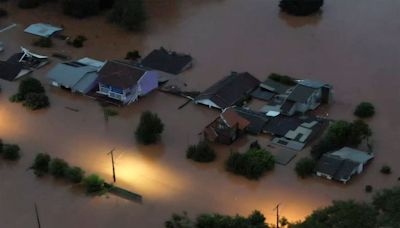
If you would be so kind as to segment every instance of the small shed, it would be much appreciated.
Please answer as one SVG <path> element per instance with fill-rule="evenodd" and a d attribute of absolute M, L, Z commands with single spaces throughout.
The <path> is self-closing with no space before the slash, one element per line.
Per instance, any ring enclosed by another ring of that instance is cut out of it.
<path fill-rule="evenodd" d="M 44 37 L 49 37 L 53 35 L 55 33 L 63 30 L 62 28 L 54 26 L 49 24 L 41 23 L 35 23 L 37 24 L 32 24 L 25 29 L 24 32 L 29 33 L 33 35 Z"/>

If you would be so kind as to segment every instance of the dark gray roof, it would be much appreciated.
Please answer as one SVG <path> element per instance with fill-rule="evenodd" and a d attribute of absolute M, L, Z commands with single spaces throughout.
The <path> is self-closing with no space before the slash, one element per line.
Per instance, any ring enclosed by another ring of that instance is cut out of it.
<path fill-rule="evenodd" d="M 256 78 L 247 72 L 242 73 L 233 73 L 219 81 L 215 84 L 200 94 L 195 100 L 200 100 L 209 99 L 221 108 L 224 109 L 230 107 L 234 105 L 240 101 L 248 95 L 259 85 L 260 81 Z"/>
<path fill-rule="evenodd" d="M 288 131 L 290 130 L 294 130 L 304 122 L 304 121 L 296 117 L 288 117 L 280 115 L 277 116 L 272 118 L 271 118 L 268 123 L 264 126 L 264 131 L 273 134 L 277 136 L 285 136 Z"/>
<path fill-rule="evenodd" d="M 251 95 L 252 97 L 258 99 L 265 101 L 270 101 L 268 100 L 272 99 L 275 94 L 267 90 L 260 87 L 256 89 L 251 93 Z"/>
<path fill-rule="evenodd" d="M 354 170 L 358 167 L 359 163 L 346 159 L 345 158 L 342 163 L 340 168 L 337 171 L 333 177 L 334 179 L 339 181 L 343 179 L 346 180 L 350 178 L 354 173 Z"/>
<path fill-rule="evenodd" d="M 266 80 L 260 84 L 260 87 L 275 93 L 278 94 L 283 94 L 289 89 L 292 87 L 270 79 L 268 79 Z"/>
<path fill-rule="evenodd" d="M 23 69 L 24 69 L 22 64 L 20 63 L 14 63 L 10 62 L 0 61 L 0 78 L 1 78 L 8 81 L 13 81 Z"/>
<path fill-rule="evenodd" d="M 100 69 L 99 74 L 99 82 L 104 84 L 123 89 L 132 87 L 132 86 L 136 85 L 140 78 L 145 74 L 145 70 L 135 66 L 121 62 L 117 61 L 107 61 L 104 66 Z"/>
<path fill-rule="evenodd" d="M 184 54 L 179 54 L 175 52 L 171 52 L 161 47 L 160 49 L 154 50 L 141 61 L 141 64 L 146 67 L 165 72 L 172 74 L 178 74 L 182 72 L 192 61 L 192 56 Z"/>
<path fill-rule="evenodd" d="M 287 99 L 291 101 L 299 102 L 303 103 L 307 101 L 310 97 L 316 90 L 317 89 L 313 88 L 298 84 L 293 90 Z"/>
<path fill-rule="evenodd" d="M 240 107 L 235 107 L 236 112 L 242 117 L 248 120 L 251 123 L 247 126 L 246 130 L 248 133 L 256 135 L 256 134 L 260 134 L 263 130 L 265 125 L 266 125 L 269 120 L 270 119 L 263 114 L 263 113 L 245 109 Z"/>
<path fill-rule="evenodd" d="M 286 100 L 281 107 L 281 109 L 282 113 L 287 114 L 288 114 L 291 109 L 292 109 L 295 104 L 295 102 L 294 101 Z"/>
<path fill-rule="evenodd" d="M 337 156 L 330 154 L 324 154 L 318 162 L 316 167 L 316 171 L 330 176 L 335 180 L 346 180 L 350 178 L 354 173 L 354 171 L 357 167 L 360 164 L 358 163 L 347 159 L 343 159 Z"/>

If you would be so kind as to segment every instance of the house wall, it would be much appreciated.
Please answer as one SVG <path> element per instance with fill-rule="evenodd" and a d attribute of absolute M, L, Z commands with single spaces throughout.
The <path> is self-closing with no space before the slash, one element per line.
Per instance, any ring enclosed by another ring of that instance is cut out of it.
<path fill-rule="evenodd" d="M 147 71 L 140 79 L 138 83 L 138 95 L 141 96 L 145 95 L 155 89 L 158 88 L 158 81 L 159 75 L 157 71 Z"/>
<path fill-rule="evenodd" d="M 100 83 L 98 83 L 99 87 L 99 89 L 98 93 L 102 94 L 114 99 L 119 100 L 123 102 L 127 102 L 129 98 L 136 94 L 137 90 L 136 88 L 120 89 L 122 88 L 115 88 L 111 86 Z"/>

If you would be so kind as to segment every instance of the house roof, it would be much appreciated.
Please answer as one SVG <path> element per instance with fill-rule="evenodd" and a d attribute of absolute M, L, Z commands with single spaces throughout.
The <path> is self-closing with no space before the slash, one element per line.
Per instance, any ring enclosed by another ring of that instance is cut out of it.
<path fill-rule="evenodd" d="M 330 176 L 334 179 L 339 181 L 343 180 L 347 180 L 354 174 L 354 170 L 361 164 L 347 159 L 343 159 L 337 156 L 330 154 L 324 154 L 318 162 L 316 167 L 316 171 Z"/>
<path fill-rule="evenodd" d="M 273 96 L 276 94 L 260 87 L 257 88 L 251 93 L 251 96 L 257 99 L 264 100 L 264 101 L 268 101 L 273 98 Z"/>
<path fill-rule="evenodd" d="M 269 120 L 268 116 L 267 118 L 263 113 L 256 112 L 239 107 L 235 107 L 236 112 L 241 116 L 246 119 L 251 123 L 247 126 L 246 131 L 252 134 L 258 134 L 262 132 L 265 126 Z"/>
<path fill-rule="evenodd" d="M 137 84 L 140 79 L 146 72 L 145 70 L 135 66 L 129 64 L 116 61 L 107 61 L 103 67 L 99 71 L 99 81 L 104 84 L 109 85 L 113 87 L 125 89 L 125 88 L 129 88 Z"/>
<path fill-rule="evenodd" d="M 244 98 L 250 93 L 259 85 L 260 81 L 253 76 L 247 72 L 242 73 L 233 73 L 219 81 L 207 89 L 196 98 L 197 101 L 206 99 L 210 100 L 217 105 L 222 109 L 233 106 L 238 102 Z"/>
<path fill-rule="evenodd" d="M 227 108 L 222 114 L 221 112 L 221 117 L 226 124 L 230 127 L 234 127 L 237 123 L 238 124 L 238 128 L 242 130 L 246 128 L 246 127 L 250 125 L 250 122 L 246 119 L 241 116 L 236 112 L 234 108 Z"/>
<path fill-rule="evenodd" d="M 355 162 L 364 164 L 366 163 L 374 157 L 375 156 L 366 153 L 362 151 L 357 150 L 352 148 L 347 147 L 343 147 L 343 148 L 339 150 L 332 153 L 331 154 L 339 157 L 343 159 L 347 159 Z"/>
<path fill-rule="evenodd" d="M 81 65 L 75 62 L 70 63 L 64 63 L 58 64 L 47 73 L 47 77 L 52 80 L 66 87 L 75 89 L 81 91 L 88 86 L 93 83 L 93 82 L 97 77 L 96 68 L 89 66 Z"/>
<path fill-rule="evenodd" d="M 182 72 L 192 61 L 192 57 L 189 55 L 168 51 L 162 47 L 160 49 L 154 50 L 144 58 L 141 62 L 142 65 L 146 67 L 172 74 L 178 74 Z"/>
<path fill-rule="evenodd" d="M 281 108 L 281 112 L 285 114 L 288 114 L 295 104 L 295 102 L 290 100 L 284 100 L 286 101 L 282 104 Z"/>
<path fill-rule="evenodd" d="M 83 58 L 76 61 L 78 62 L 86 65 L 89 66 L 91 66 L 96 68 L 99 69 L 105 64 L 105 62 L 90 58 L 86 57 Z"/>
<path fill-rule="evenodd" d="M 286 91 L 292 87 L 276 81 L 270 79 L 266 79 L 265 81 L 260 84 L 260 87 L 264 89 L 268 90 L 277 94 L 282 94 L 286 93 Z"/>
<path fill-rule="evenodd" d="M 307 101 L 315 91 L 316 89 L 314 88 L 298 84 L 293 90 L 290 94 L 287 99 L 291 101 L 305 103 L 303 102 L 307 102 Z"/>
<path fill-rule="evenodd" d="M 15 79 L 16 79 L 20 72 L 24 69 L 22 64 L 20 63 L 14 63 L 6 61 L 0 61 L 0 78 L 1 78 L 8 81 L 12 81 Z"/>
<path fill-rule="evenodd" d="M 294 118 L 279 115 L 270 119 L 268 123 L 265 125 L 264 130 L 272 134 L 279 136 L 285 136 L 290 130 L 294 130 L 298 127 L 304 122 L 298 118 L 292 117 Z"/>
<path fill-rule="evenodd" d="M 49 24 L 41 23 L 35 23 L 37 24 L 32 24 L 25 29 L 24 31 L 31 34 L 44 37 L 49 37 L 56 32 L 63 30 L 62 28 L 54 26 Z"/>
<path fill-rule="evenodd" d="M 318 89 L 324 87 L 332 87 L 332 86 L 326 83 L 325 83 L 318 81 L 307 79 L 303 80 L 298 80 L 298 84 L 313 88 Z"/>

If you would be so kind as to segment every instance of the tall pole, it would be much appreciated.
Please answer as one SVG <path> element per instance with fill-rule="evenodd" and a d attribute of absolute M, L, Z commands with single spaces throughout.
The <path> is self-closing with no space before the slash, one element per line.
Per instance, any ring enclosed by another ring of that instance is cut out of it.
<path fill-rule="evenodd" d="M 113 176 L 113 180 L 115 184 L 116 181 L 115 169 L 114 160 L 114 153 L 113 153 L 115 149 L 114 147 L 108 154 L 112 155 L 111 156 L 112 166 Z"/>
<path fill-rule="evenodd" d="M 276 228 L 279 228 L 279 210 L 280 202 L 279 205 L 278 203 L 274 209 L 275 211 L 276 209 Z"/>
<path fill-rule="evenodd" d="M 37 221 L 38 227 L 39 228 L 41 228 L 41 225 L 39 216 L 38 209 L 36 203 L 34 203 L 35 213 Z"/>

